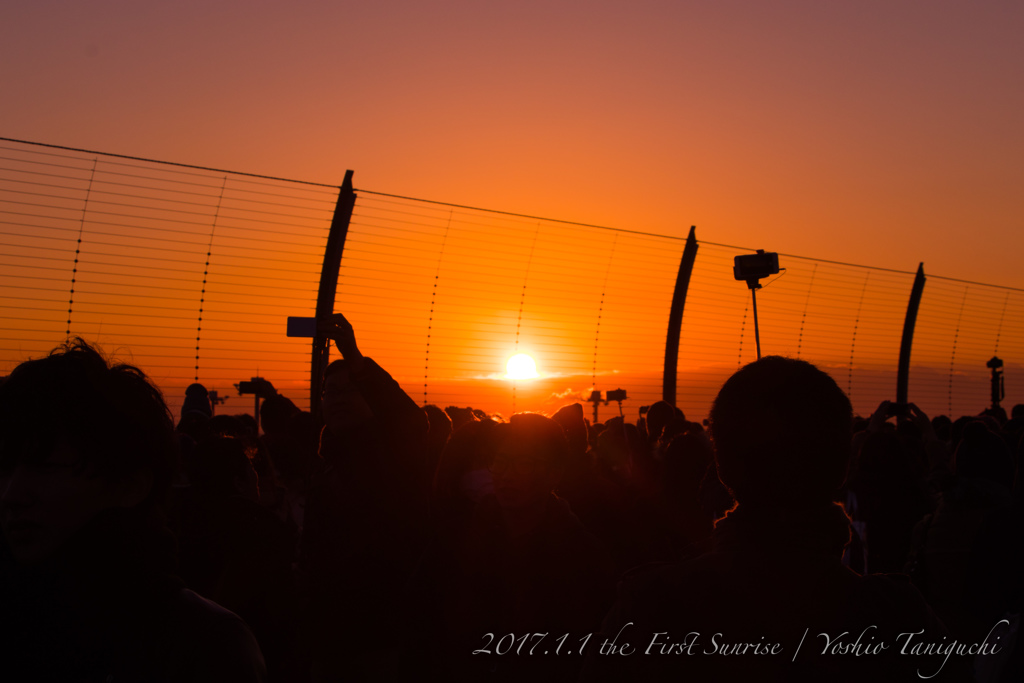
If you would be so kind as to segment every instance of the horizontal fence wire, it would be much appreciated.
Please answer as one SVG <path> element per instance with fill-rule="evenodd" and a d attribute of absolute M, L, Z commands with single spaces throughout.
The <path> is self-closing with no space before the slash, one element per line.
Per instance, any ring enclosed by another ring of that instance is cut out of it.
<path fill-rule="evenodd" d="M 474 404 L 506 415 L 515 410 L 551 411 L 568 402 L 585 400 L 594 387 L 603 391 L 626 388 L 629 396 L 625 409 L 660 398 L 665 322 L 682 244 L 678 239 L 598 229 L 561 222 L 361 193 L 352 219 L 338 290 L 338 308 L 349 314 L 361 335 L 414 397 L 443 406 Z M 540 378 L 528 381 L 506 379 L 506 360 L 518 352 L 534 357 Z"/>
<path fill-rule="evenodd" d="M 1 375 L 26 358 L 44 355 L 68 337 L 81 336 L 118 359 L 138 365 L 161 387 L 172 410 L 178 414 L 186 386 L 197 380 L 227 399 L 220 411 L 251 412 L 252 397 L 239 397 L 232 384 L 260 374 L 303 408 L 308 408 L 309 340 L 285 337 L 285 317 L 314 314 L 321 260 L 339 189 L 106 155 L 2 142 L 0 146 L 0 313 L 4 323 L 0 337 Z"/>
<path fill-rule="evenodd" d="M 330 186 L 17 142 L 0 141 L 0 375 L 28 357 L 39 357 L 71 336 L 80 336 L 146 371 L 163 390 L 176 415 L 188 384 L 197 380 L 230 399 L 217 409 L 231 413 L 252 411 L 252 397 L 239 397 L 232 385 L 259 374 L 300 406 L 308 409 L 310 340 L 285 336 L 287 316 L 313 316 L 324 251 L 339 190 Z M 335 307 L 353 322 L 362 351 L 379 361 L 419 403 L 471 406 L 502 415 L 525 410 L 549 412 L 601 390 L 626 389 L 626 401 L 598 406 L 600 420 L 660 400 L 668 316 L 685 240 L 636 230 L 607 228 L 359 190 L 342 258 Z M 762 352 L 808 359 L 829 372 L 864 416 L 882 400 L 894 398 L 901 336 L 914 273 L 780 254 L 783 271 L 763 280 L 757 295 Z M 977 414 L 991 403 L 988 359 L 998 355 L 1005 363 L 1007 407 L 1024 400 L 1021 381 L 1024 352 L 1024 291 L 928 275 L 918 316 L 911 359 L 910 398 L 929 414 Z M 703 419 L 722 381 L 756 356 L 750 290 L 732 277 L 733 258 L 752 249 L 700 240 L 685 305 L 678 356 L 677 404 L 692 419 Z M 506 361 L 519 352 L 536 360 L 537 379 L 507 379 Z"/>

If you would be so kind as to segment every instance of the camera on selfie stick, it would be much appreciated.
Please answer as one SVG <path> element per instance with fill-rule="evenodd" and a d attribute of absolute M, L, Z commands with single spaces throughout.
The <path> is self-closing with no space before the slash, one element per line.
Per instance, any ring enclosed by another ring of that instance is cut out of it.
<path fill-rule="evenodd" d="M 256 429 L 258 435 L 260 422 L 260 398 L 266 399 L 277 394 L 276 390 L 273 386 L 271 382 L 261 377 L 257 376 L 248 381 L 241 381 L 233 385 L 238 391 L 238 395 L 254 394 L 254 416 L 256 423 Z"/>
<path fill-rule="evenodd" d="M 620 417 L 623 413 L 622 408 L 622 401 L 627 400 L 627 391 L 620 388 L 615 390 L 610 390 L 606 392 L 606 398 L 602 399 L 602 391 L 594 389 L 587 401 L 594 404 L 594 417 L 593 421 L 596 425 L 598 421 L 598 408 L 603 399 L 605 405 L 612 401 L 618 402 Z"/>
<path fill-rule="evenodd" d="M 759 335 L 759 328 L 756 301 L 756 290 L 761 288 L 759 280 L 770 275 L 778 274 L 780 270 L 777 253 L 768 253 L 759 249 L 755 254 L 737 255 L 734 259 L 734 279 L 741 281 L 745 281 L 751 291 L 757 354 L 757 358 L 761 359 L 761 353 Z"/>

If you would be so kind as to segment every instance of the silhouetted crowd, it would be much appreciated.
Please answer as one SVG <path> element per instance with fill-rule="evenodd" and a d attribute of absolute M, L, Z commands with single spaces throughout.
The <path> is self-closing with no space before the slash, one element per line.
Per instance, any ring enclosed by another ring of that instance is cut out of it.
<path fill-rule="evenodd" d="M 620 416 L 592 425 L 577 402 L 547 416 L 522 412 L 506 420 L 470 408 L 418 406 L 380 366 L 360 353 L 350 324 L 337 314 L 324 329 L 344 356 L 325 370 L 320 420 L 278 393 L 263 400 L 258 423 L 248 415 L 215 415 L 205 387 L 190 385 L 176 425 L 157 389 L 137 367 L 109 362 L 80 339 L 14 369 L 0 389 L 0 681 L 329 681 L 402 680 L 476 681 L 677 680 L 805 681 L 1024 680 L 1019 621 L 1024 583 L 1024 531 L 1020 475 L 1024 406 L 957 419 L 927 416 L 915 406 L 884 402 L 869 419 L 854 418 L 849 400 L 829 376 L 804 361 L 770 356 L 744 367 L 723 385 L 705 426 L 666 402 L 654 403 L 632 423 Z"/>

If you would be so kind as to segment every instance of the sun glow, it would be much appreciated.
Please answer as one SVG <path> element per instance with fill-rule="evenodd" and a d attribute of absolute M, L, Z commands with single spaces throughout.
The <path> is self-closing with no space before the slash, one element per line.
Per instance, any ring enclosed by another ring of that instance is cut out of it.
<path fill-rule="evenodd" d="M 520 353 L 513 356 L 507 361 L 505 379 L 521 380 L 532 379 L 539 377 L 537 371 L 536 364 L 532 357 L 524 353 Z"/>

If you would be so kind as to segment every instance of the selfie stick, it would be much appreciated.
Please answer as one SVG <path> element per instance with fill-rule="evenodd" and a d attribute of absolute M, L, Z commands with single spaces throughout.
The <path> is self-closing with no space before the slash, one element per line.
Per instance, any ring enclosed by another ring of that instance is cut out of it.
<path fill-rule="evenodd" d="M 761 287 L 760 280 L 779 271 L 778 262 L 778 254 L 774 253 L 766 254 L 764 249 L 759 249 L 757 254 L 748 254 L 737 256 L 733 259 L 732 274 L 734 279 L 743 281 L 751 290 L 751 300 L 754 305 L 754 340 L 758 346 L 758 360 L 761 360 L 761 327 L 758 321 L 758 291 Z"/>
<path fill-rule="evenodd" d="M 759 336 L 759 330 L 757 310 L 756 299 L 756 290 L 762 288 L 757 279 L 746 280 L 751 291 L 754 322 L 756 347 L 758 360 L 761 360 L 761 352 Z"/>
<path fill-rule="evenodd" d="M 734 266 L 733 273 L 736 280 L 745 281 L 751 291 L 757 359 L 761 359 L 761 352 L 759 332 L 759 323 L 757 309 L 756 290 L 761 288 L 760 279 L 779 272 L 778 253 L 767 253 L 763 250 L 759 249 L 756 254 L 738 255 L 734 258 Z"/>

